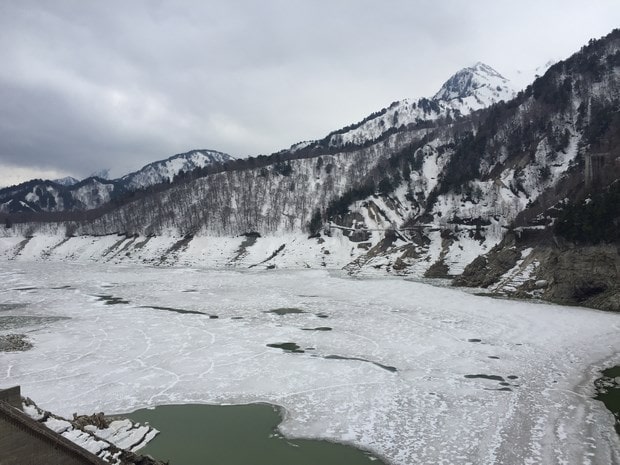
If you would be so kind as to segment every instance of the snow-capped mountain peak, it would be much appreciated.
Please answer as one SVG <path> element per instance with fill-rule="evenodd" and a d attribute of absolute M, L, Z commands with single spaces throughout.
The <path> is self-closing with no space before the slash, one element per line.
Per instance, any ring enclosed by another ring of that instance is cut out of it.
<path fill-rule="evenodd" d="M 99 178 L 105 180 L 109 180 L 110 178 L 110 170 L 109 168 L 105 168 L 94 172 L 89 175 L 88 178 Z"/>
<path fill-rule="evenodd" d="M 515 91 L 510 84 L 508 80 L 491 67 L 481 62 L 479 62 L 472 66 L 462 69 L 449 78 L 432 99 L 436 101 L 450 101 L 456 99 L 466 99 L 471 97 L 480 103 L 481 107 L 500 100 L 509 100 L 515 96 Z"/>
<path fill-rule="evenodd" d="M 65 186 L 71 186 L 76 184 L 80 181 L 79 180 L 71 176 L 67 176 L 62 178 L 52 180 L 52 182 Z"/>
<path fill-rule="evenodd" d="M 432 98 L 406 99 L 398 101 L 357 123 L 331 133 L 324 140 L 295 144 L 289 150 L 294 152 L 318 144 L 329 147 L 341 147 L 349 144 L 360 145 L 377 139 L 391 130 L 410 125 L 432 121 L 445 117 L 460 117 L 489 106 L 502 100 L 507 101 L 515 97 L 516 92 L 508 80 L 491 67 L 479 61 L 473 66 L 462 69 L 449 78 Z"/>
<path fill-rule="evenodd" d="M 128 174 L 120 179 L 132 190 L 146 187 L 163 182 L 169 182 L 173 180 L 175 176 L 181 172 L 189 172 L 196 168 L 202 168 L 208 165 L 216 163 L 223 163 L 235 159 L 231 156 L 224 153 L 212 150 L 201 149 L 175 155 L 167 159 L 148 164 L 138 171 Z"/>

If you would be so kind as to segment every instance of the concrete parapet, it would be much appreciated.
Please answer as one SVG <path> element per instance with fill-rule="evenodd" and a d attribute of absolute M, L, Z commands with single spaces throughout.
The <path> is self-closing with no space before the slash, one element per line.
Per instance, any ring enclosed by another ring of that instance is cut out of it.
<path fill-rule="evenodd" d="M 5 400 L 0 400 L 0 465 L 110 465 L 87 450 L 81 448 L 72 442 L 33 419 Z M 15 392 L 19 393 L 19 386 L 16 392 L 14 388 L 0 392 L 0 396 L 15 402 Z M 21 408 L 21 396 L 18 402 Z M 10 391 L 7 395 L 6 391 Z"/>
<path fill-rule="evenodd" d="M 0 401 L 3 401 L 17 409 L 22 410 L 22 402 L 20 386 L 16 386 L 9 388 L 0 391 Z"/>

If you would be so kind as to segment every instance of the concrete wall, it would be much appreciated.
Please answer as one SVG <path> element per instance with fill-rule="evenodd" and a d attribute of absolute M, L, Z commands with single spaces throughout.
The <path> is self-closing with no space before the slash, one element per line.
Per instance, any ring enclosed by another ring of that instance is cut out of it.
<path fill-rule="evenodd" d="M 65 438 L 32 419 L 6 402 L 0 401 L 0 465 L 109 465 L 108 463 L 74 444 Z"/>
<path fill-rule="evenodd" d="M 4 390 L 0 390 L 0 401 L 3 401 L 15 408 L 22 410 L 22 403 L 20 386 L 16 386 Z"/>

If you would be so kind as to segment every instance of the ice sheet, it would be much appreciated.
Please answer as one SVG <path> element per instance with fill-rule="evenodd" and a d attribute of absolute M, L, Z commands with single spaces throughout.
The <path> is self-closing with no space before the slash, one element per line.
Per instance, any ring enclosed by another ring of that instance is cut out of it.
<path fill-rule="evenodd" d="M 597 368 L 620 362 L 620 315 L 579 308 L 492 299 L 398 279 L 350 279 L 329 271 L 217 271 L 195 268 L 151 268 L 146 266 L 14 261 L 0 263 L 0 298 L 3 303 L 28 305 L 6 307 L 0 316 L 62 316 L 71 318 L 19 328 L 35 345 L 27 352 L 0 353 L 0 387 L 17 385 L 43 408 L 69 417 L 72 412 L 122 413 L 149 406 L 176 403 L 230 403 L 269 402 L 283 406 L 287 413 L 281 428 L 286 435 L 330 439 L 362 446 L 394 464 L 504 464 L 618 463 L 620 446 L 610 413 L 590 397 Z M 305 353 L 290 353 L 266 345 L 294 341 Z M 277 308 L 299 308 L 305 313 L 264 313 Z"/>

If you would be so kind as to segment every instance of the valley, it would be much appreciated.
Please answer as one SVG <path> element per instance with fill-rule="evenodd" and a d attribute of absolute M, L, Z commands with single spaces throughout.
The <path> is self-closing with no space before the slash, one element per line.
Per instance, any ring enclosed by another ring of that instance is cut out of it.
<path fill-rule="evenodd" d="M 188 413 L 197 404 L 215 413 L 220 405 L 236 405 L 261 432 L 265 451 L 275 443 L 285 458 L 301 445 L 353 457 L 363 464 L 377 459 L 389 465 L 490 464 L 620 464 L 620 438 L 614 430 L 614 417 L 596 397 L 613 406 L 615 394 L 595 389 L 616 386 L 620 350 L 620 32 L 619 28 L 548 67 L 527 87 L 517 92 L 499 72 L 481 62 L 455 72 L 432 97 L 400 100 L 320 139 L 300 142 L 272 154 L 236 157 L 211 149 L 189 150 L 115 179 L 98 176 L 29 181 L 0 189 L 0 386 L 18 386 L 42 408 L 70 419 L 71 413 L 141 416 L 159 421 L 201 424 Z M 129 439 L 150 440 L 155 431 L 127 424 Z M 168 438 L 161 450 L 166 453 L 177 440 Z M 70 421 L 51 419 L 64 428 Z M 191 426 L 178 436 L 192 436 Z"/>

